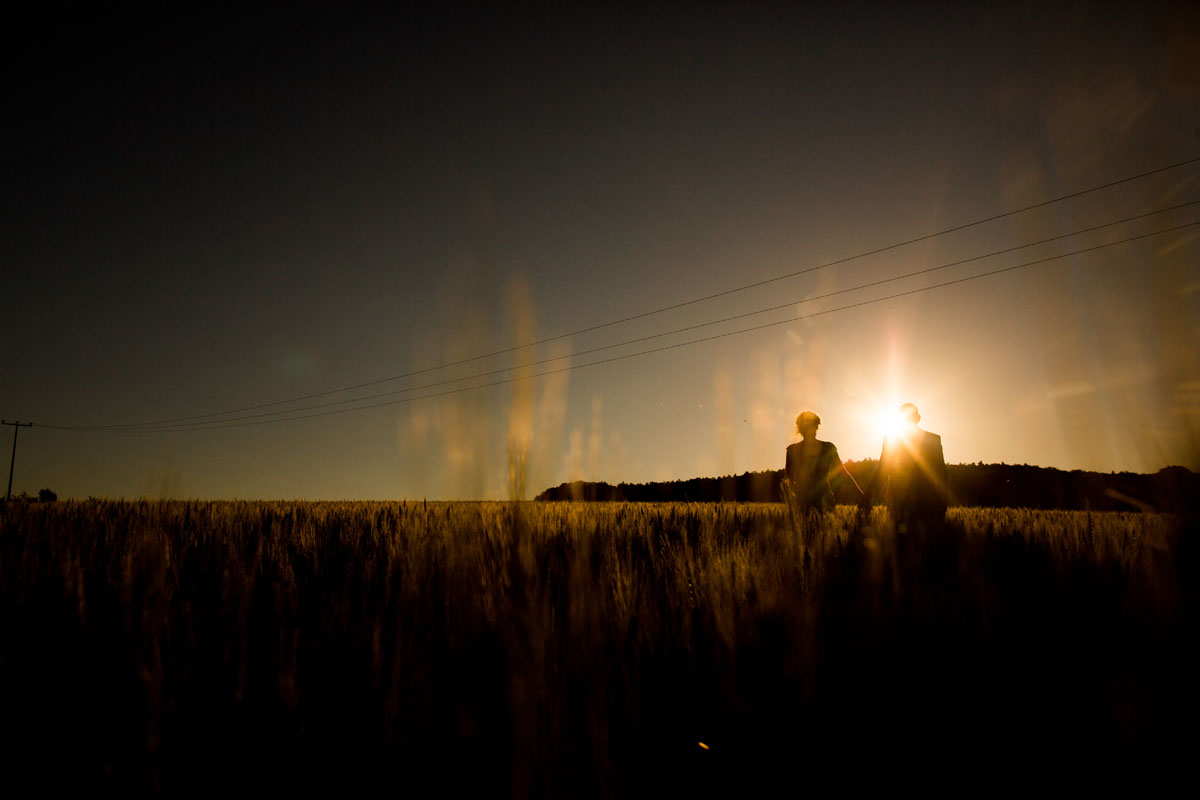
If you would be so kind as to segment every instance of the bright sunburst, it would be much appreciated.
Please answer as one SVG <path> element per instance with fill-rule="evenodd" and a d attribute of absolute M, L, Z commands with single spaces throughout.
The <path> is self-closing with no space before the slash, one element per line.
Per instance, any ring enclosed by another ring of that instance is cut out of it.
<path fill-rule="evenodd" d="M 873 424 L 878 434 L 878 439 L 890 439 L 895 438 L 905 430 L 906 422 L 899 412 L 896 404 L 876 409 L 873 415 Z"/>

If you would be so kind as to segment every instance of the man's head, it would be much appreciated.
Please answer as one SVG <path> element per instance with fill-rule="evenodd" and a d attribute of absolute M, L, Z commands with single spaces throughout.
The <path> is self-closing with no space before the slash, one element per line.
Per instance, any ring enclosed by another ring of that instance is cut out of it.
<path fill-rule="evenodd" d="M 804 438 L 810 438 L 815 436 L 816 431 L 820 424 L 820 418 L 816 413 L 809 411 L 805 411 L 796 418 L 796 422 L 797 432 L 801 434 Z"/>
<path fill-rule="evenodd" d="M 915 427 L 920 420 L 920 416 L 916 405 L 911 403 L 907 403 L 900 406 L 898 412 L 898 417 L 903 424 Z"/>

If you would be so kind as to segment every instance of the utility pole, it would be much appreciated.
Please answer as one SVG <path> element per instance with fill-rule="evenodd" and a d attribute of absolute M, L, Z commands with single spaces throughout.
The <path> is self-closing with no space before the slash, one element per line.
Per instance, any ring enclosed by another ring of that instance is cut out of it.
<path fill-rule="evenodd" d="M 34 424 L 30 422 L 22 423 L 18 421 L 10 422 L 6 420 L 0 420 L 0 424 L 14 426 L 14 436 L 12 454 L 10 462 L 10 472 L 6 497 L 6 501 L 11 500 L 11 494 L 13 474 L 15 463 L 15 456 L 17 443 L 17 439 L 20 427 L 30 427 Z"/>

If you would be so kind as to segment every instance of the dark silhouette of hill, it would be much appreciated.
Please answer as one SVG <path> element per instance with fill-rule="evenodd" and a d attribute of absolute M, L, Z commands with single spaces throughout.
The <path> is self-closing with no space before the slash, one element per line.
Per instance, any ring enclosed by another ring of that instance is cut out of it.
<path fill-rule="evenodd" d="M 1021 465 L 976 463 L 947 466 L 951 505 L 1048 509 L 1144 510 L 1200 512 L 1200 474 L 1178 466 L 1167 467 L 1153 474 L 1092 472 Z M 729 476 L 637 484 L 575 481 L 547 489 L 535 498 L 542 501 L 567 500 L 595 501 L 674 502 L 781 502 L 782 469 Z M 866 485 L 879 463 L 873 459 L 846 462 L 846 467 L 860 485 Z M 849 505 L 856 502 L 852 487 L 842 487 L 836 502 Z"/>

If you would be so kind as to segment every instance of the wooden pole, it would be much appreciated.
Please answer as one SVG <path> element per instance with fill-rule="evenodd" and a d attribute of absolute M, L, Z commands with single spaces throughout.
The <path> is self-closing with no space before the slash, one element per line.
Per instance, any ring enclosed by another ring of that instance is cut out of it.
<path fill-rule="evenodd" d="M 10 422 L 6 420 L 0 420 L 0 424 L 9 425 L 14 427 L 14 436 L 12 454 L 10 461 L 10 472 L 6 497 L 6 501 L 10 500 L 15 462 L 15 456 L 17 444 L 17 440 L 20 427 L 31 427 L 34 423 L 21 423 L 18 421 Z"/>

